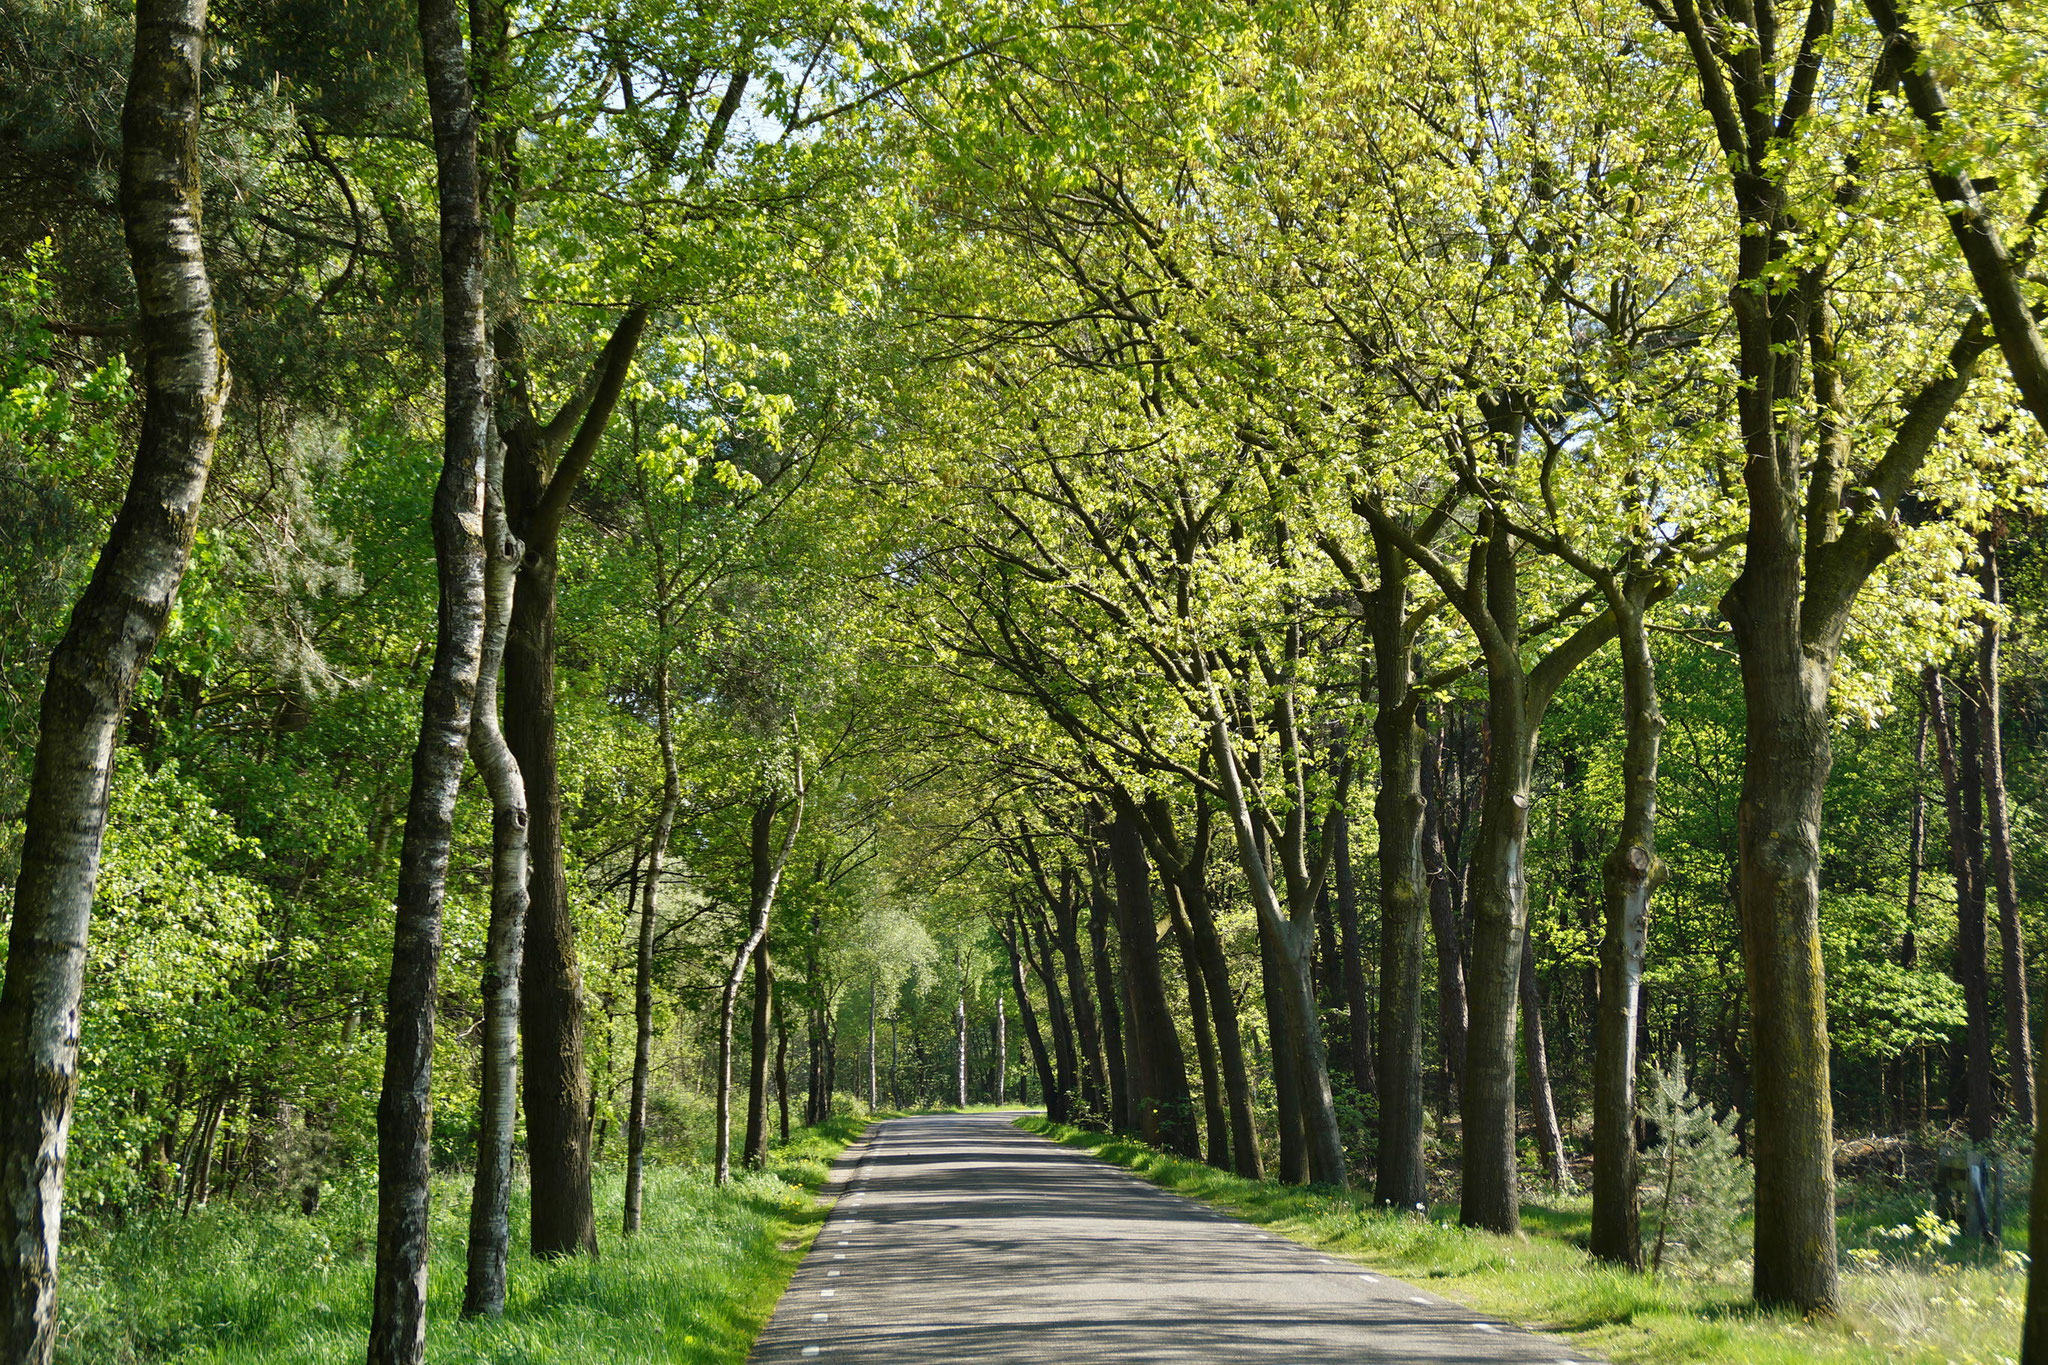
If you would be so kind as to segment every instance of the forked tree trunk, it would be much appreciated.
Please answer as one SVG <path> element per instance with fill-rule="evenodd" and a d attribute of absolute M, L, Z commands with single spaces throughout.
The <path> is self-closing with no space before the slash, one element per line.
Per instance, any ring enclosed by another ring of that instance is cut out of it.
<path fill-rule="evenodd" d="M 497 695 L 520 547 L 510 531 L 504 508 L 502 448 L 493 432 L 487 443 L 484 532 L 487 613 L 469 744 L 470 754 L 490 793 L 493 809 L 491 915 L 487 933 L 482 988 L 484 1010 L 477 1160 L 470 1210 L 463 1317 L 495 1316 L 503 1312 L 510 1237 L 509 1220 L 517 1107 L 519 983 L 528 895 L 528 816 L 523 779 L 498 722 Z"/>
<path fill-rule="evenodd" d="M 122 508 L 50 661 L 43 695 L 0 1005 L 0 1360 L 48 1365 L 57 1337 L 56 1283 L 66 1150 L 75 1095 L 83 969 L 119 725 L 169 614 L 189 558 L 229 384 L 201 247 L 200 82 L 207 8 L 203 0 L 140 0 L 122 131 L 121 212 L 138 291 L 144 410 L 141 435 Z"/>
<path fill-rule="evenodd" d="M 1596 1258 L 1638 1269 L 1642 1267 L 1638 1157 L 1635 1132 L 1638 1027 L 1651 895 L 1666 873 L 1655 847 L 1658 761 L 1664 723 L 1655 684 L 1654 663 L 1640 613 L 1626 598 L 1618 636 L 1622 655 L 1624 720 L 1623 807 L 1615 845 L 1604 864 L 1605 932 L 1600 951 L 1600 984 L 1594 1083 L 1593 1209 L 1589 1248 Z"/>
<path fill-rule="evenodd" d="M 443 466 L 434 501 L 433 525 L 439 586 L 435 657 L 424 696 L 401 854 L 392 969 L 387 997 L 385 1063 L 378 1109 L 379 1182 L 376 1263 L 368 1358 L 372 1365 L 418 1365 L 424 1350 L 430 1220 L 432 1068 L 443 908 L 454 804 L 472 719 L 487 609 L 482 517 L 483 477 L 490 436 L 491 363 L 484 313 L 484 224 L 480 210 L 476 118 L 459 13 L 452 0 L 422 0 L 419 11 L 429 107 L 434 130 L 440 215 L 444 398 Z"/>

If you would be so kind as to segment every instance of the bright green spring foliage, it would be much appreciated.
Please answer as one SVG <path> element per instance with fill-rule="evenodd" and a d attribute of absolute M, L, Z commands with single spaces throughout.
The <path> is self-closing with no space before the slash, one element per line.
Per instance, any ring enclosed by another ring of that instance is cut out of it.
<path fill-rule="evenodd" d="M 1740 1224 L 1748 1195 L 1749 1176 L 1732 1129 L 1690 1088 L 1683 1049 L 1675 1050 L 1667 1064 L 1650 1065 L 1642 1088 L 1641 1113 L 1647 1130 L 1654 1135 L 1642 1156 L 1646 1178 L 1643 1187 L 1645 1238 L 1653 1271 L 1684 1263 L 1718 1269 L 1741 1250 Z"/>

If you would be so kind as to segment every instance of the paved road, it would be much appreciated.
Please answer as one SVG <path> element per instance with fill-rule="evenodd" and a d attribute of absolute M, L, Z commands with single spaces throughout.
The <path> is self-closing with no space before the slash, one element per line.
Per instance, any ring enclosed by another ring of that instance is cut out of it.
<path fill-rule="evenodd" d="M 999 1114 L 896 1119 L 874 1125 L 834 1170 L 839 1200 L 751 1355 L 758 1365 L 810 1360 L 888 1365 L 953 1365 L 956 1361 L 1062 1365 L 1067 1362 L 1284 1362 L 1296 1365 L 1414 1362 L 1420 1365 L 1591 1365 L 1564 1344 L 1499 1322 L 1412 1286 L 1327 1257 L 1150 1185 L 1105 1162 L 1022 1132 Z"/>

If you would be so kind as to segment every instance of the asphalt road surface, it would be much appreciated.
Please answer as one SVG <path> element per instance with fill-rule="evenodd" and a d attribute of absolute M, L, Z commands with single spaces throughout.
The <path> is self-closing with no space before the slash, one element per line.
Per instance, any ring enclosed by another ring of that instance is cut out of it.
<path fill-rule="evenodd" d="M 1417 1288 L 1313 1251 L 1160 1189 L 1100 1160 L 1017 1130 L 1006 1115 L 910 1117 L 877 1123 L 834 1169 L 836 1205 L 751 1355 L 758 1365 L 793 1365 L 806 1360 L 893 1365 L 952 1365 L 957 1361 L 1060 1365 L 1066 1362 L 1284 1362 L 1289 1365 L 1419 1362 L 1464 1365 L 1592 1365 L 1562 1342 L 1527 1332 Z"/>

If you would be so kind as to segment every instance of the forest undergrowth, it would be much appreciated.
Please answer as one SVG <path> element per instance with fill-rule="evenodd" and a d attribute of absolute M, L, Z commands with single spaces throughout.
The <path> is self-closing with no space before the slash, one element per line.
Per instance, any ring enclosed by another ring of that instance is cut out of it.
<path fill-rule="evenodd" d="M 1620 1365 L 1792 1365 L 1884 1361 L 1896 1365 L 1998 1365 L 2014 1361 L 2026 1289 L 2025 1205 L 2008 1206 L 2006 1253 L 1992 1258 L 1965 1258 L 1939 1219 L 1901 1193 L 1845 1184 L 1840 1236 L 1847 1251 L 1842 1316 L 1818 1321 L 1760 1309 L 1751 1302 L 1748 1261 L 1647 1276 L 1600 1265 L 1586 1255 L 1591 1200 L 1583 1195 L 1552 1196 L 1522 1203 L 1523 1237 L 1508 1237 L 1457 1226 L 1457 1204 L 1434 1204 L 1425 1218 L 1372 1208 L 1370 1189 L 1337 1190 L 1249 1180 L 1156 1150 L 1131 1139 L 1054 1123 L 1036 1116 L 1018 1120 L 1018 1126 L 1132 1170 L 1167 1190 L 1208 1203 L 1294 1240 L 1412 1281 L 1460 1302 L 1538 1330 L 1558 1333 Z"/>
<path fill-rule="evenodd" d="M 792 1142 L 772 1149 L 766 1171 L 740 1172 L 723 1188 L 714 1186 L 708 1164 L 650 1165 L 642 1231 L 628 1240 L 617 1234 L 624 1168 L 600 1167 L 598 1194 L 602 1256 L 535 1260 L 516 1236 L 504 1317 L 467 1323 L 459 1318 L 470 1177 L 455 1173 L 437 1179 L 427 1361 L 439 1365 L 550 1365 L 573 1360 L 619 1365 L 708 1365 L 743 1361 L 825 1215 L 814 1196 L 835 1156 L 865 1128 L 866 1119 L 842 1115 L 792 1133 Z M 376 1190 L 368 1178 L 335 1188 L 316 1214 L 222 1201 L 181 1218 L 175 1210 L 67 1229 L 66 1318 L 57 1360 L 67 1365 L 355 1365 L 370 1309 Z M 515 1229 L 526 1225 L 524 1184 L 512 1212 Z"/>

